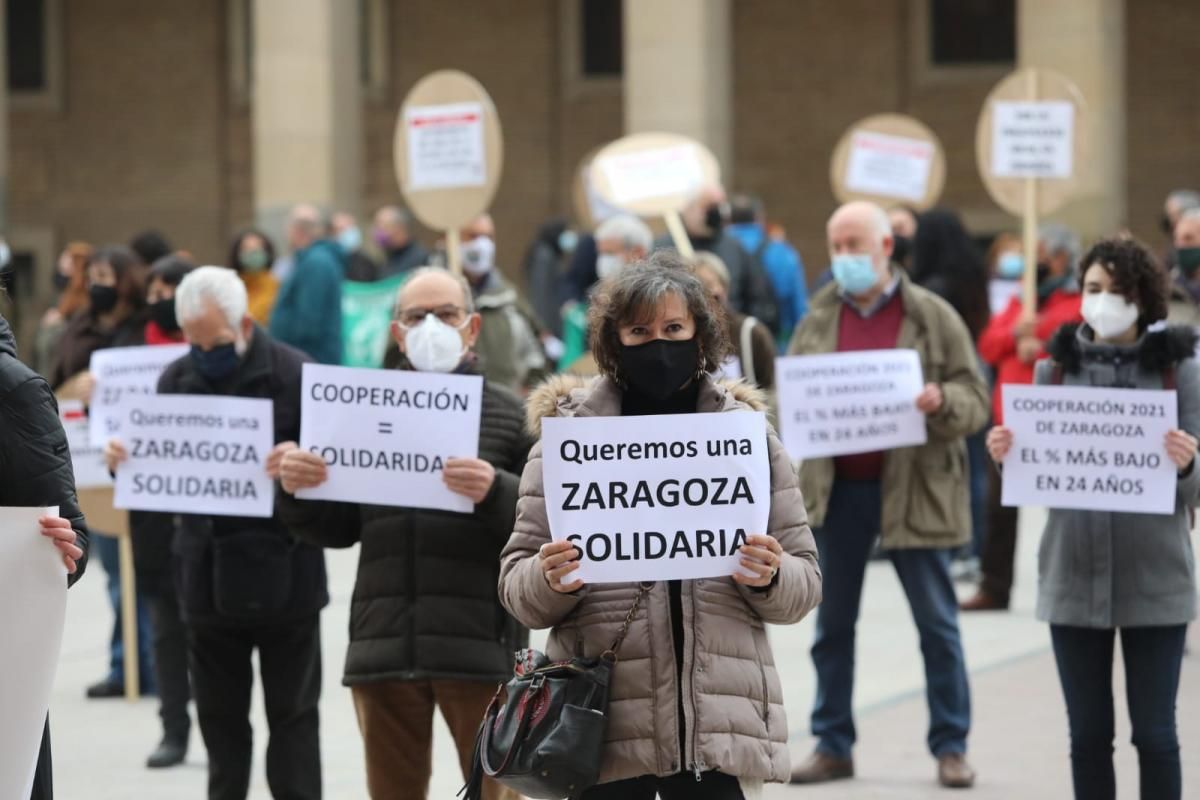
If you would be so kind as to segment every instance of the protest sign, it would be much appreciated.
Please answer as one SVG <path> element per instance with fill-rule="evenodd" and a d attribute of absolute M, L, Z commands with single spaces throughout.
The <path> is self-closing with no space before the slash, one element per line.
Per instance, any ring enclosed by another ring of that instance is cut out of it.
<path fill-rule="evenodd" d="M 777 358 L 776 377 L 782 440 L 790 456 L 803 459 L 879 451 L 924 444 L 927 439 L 925 415 L 916 408 L 915 401 L 923 389 L 922 369 L 916 350 L 892 349 Z"/>
<path fill-rule="evenodd" d="M 342 286 L 343 365 L 350 367 L 382 367 L 390 334 L 390 326 L 399 289 L 408 278 L 406 273 L 373 282 L 361 282 L 345 281 Z"/>
<path fill-rule="evenodd" d="M 266 461 L 274 442 L 273 402 L 269 400 L 207 395 L 153 395 L 131 404 L 122 419 L 123 441 L 130 457 L 117 471 L 114 504 L 120 509 L 267 518 L 274 514 L 274 482 L 266 475 Z"/>
<path fill-rule="evenodd" d="M 102 448 L 110 438 L 122 436 L 121 421 L 131 402 L 156 393 L 159 378 L 166 367 L 189 352 L 188 344 L 180 344 L 100 349 L 92 354 L 89 368 L 95 380 L 95 388 L 89 403 L 91 445 Z"/>
<path fill-rule="evenodd" d="M 1073 147 L 1074 107 L 1070 102 L 1058 101 L 1024 102 L 998 101 L 993 105 L 992 124 L 992 173 L 998 177 L 1023 178 L 1069 178 L 1073 173 Z"/>
<path fill-rule="evenodd" d="M 1071 198 L 1074 193 L 1086 148 L 1084 101 L 1078 89 L 1068 78 L 1052 70 L 1025 68 L 1011 74 L 994 87 L 986 100 L 976 127 L 976 159 L 979 172 L 990 195 L 1005 210 L 1021 217 L 1025 273 L 1022 283 L 1022 300 L 1027 314 L 1036 311 L 1037 227 L 1040 218 L 1057 210 Z"/>
<path fill-rule="evenodd" d="M 0 616 L 0 639 L 4 644 L 4 669 L 0 687 L 0 798 L 26 798 L 30 795 L 64 630 L 67 587 L 66 571 L 59 551 L 40 531 L 38 520 L 43 515 L 58 516 L 58 508 L 0 508 L 0 607 L 6 611 Z"/>
<path fill-rule="evenodd" d="M 720 184 L 720 167 L 714 155 L 702 144 L 682 135 L 667 133 L 640 133 L 624 137 L 607 145 L 598 152 L 592 162 L 590 176 L 599 197 L 608 203 L 629 213 L 650 217 L 661 217 L 665 222 L 677 250 L 687 259 L 694 254 L 679 213 L 704 186 Z"/>
<path fill-rule="evenodd" d="M 424 76 L 408 93 L 399 112 L 394 136 L 393 153 L 396 176 L 408 206 L 426 226 L 446 233 L 448 267 L 457 274 L 461 269 L 458 229 L 489 208 L 499 184 L 503 161 L 503 142 L 499 118 L 492 100 L 482 85 L 471 76 L 457 70 L 440 70 Z"/>
<path fill-rule="evenodd" d="M 297 491 L 297 498 L 332 500 L 379 505 L 434 509 L 470 513 L 475 509 L 472 500 L 445 487 L 442 471 L 447 458 L 477 458 L 482 402 L 482 377 L 395 370 L 369 370 L 308 364 L 303 369 L 300 447 L 323 457 L 328 467 L 328 480 L 319 487 Z"/>
<path fill-rule="evenodd" d="M 831 164 L 831 179 L 835 195 L 840 201 L 867 200 L 883 204 L 902 202 L 921 210 L 934 205 L 941 194 L 945 179 L 945 160 L 941 144 L 932 130 L 915 118 L 897 114 L 879 114 L 857 121 L 842 137 L 835 148 Z"/>
<path fill-rule="evenodd" d="M 765 415 L 755 412 L 588 418 L 548 418 L 543 420 L 543 476 L 546 508 L 553 539 L 573 541 L 582 553 L 578 577 L 589 583 L 648 581 L 729 576 L 738 570 L 738 549 L 749 535 L 767 533 L 771 491 Z"/>
<path fill-rule="evenodd" d="M 1013 431 L 1013 446 L 1004 461 L 1002 500 L 1004 506 L 1032 505 L 1100 511 L 1118 511 L 1157 514 L 1174 514 L 1176 502 L 1177 468 L 1167 455 L 1164 442 L 1167 432 L 1177 427 L 1177 392 L 1087 387 L 1005 385 L 1001 386 L 1005 425 Z"/>
<path fill-rule="evenodd" d="M 114 484 L 104 460 L 103 448 L 92 445 L 90 440 L 89 421 L 83 403 L 77 400 L 64 400 L 59 403 L 60 418 L 68 440 L 76 490 L 81 490 L 110 487 Z"/>

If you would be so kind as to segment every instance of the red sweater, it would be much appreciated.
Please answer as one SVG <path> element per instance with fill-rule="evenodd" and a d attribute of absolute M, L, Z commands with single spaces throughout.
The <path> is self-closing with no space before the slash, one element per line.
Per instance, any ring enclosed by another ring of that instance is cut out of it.
<path fill-rule="evenodd" d="M 849 306 L 841 308 L 839 324 L 837 352 L 844 352 L 887 349 L 895 348 L 904 316 L 904 309 L 901 294 L 898 289 L 886 304 L 866 319 Z M 851 480 L 877 480 L 881 478 L 884 455 L 882 451 L 841 456 L 834 458 L 836 477 Z"/>
<path fill-rule="evenodd" d="M 979 338 L 978 349 L 981 357 L 997 371 L 993 395 L 993 407 L 994 425 L 1002 424 L 1002 405 L 1001 384 L 1033 384 L 1035 363 L 1022 363 L 1017 356 L 1017 343 L 1013 330 L 1021 319 L 1023 306 L 1019 297 L 1013 299 L 1003 312 L 993 317 Z M 1056 290 L 1040 304 L 1037 314 L 1034 335 L 1045 344 L 1062 324 L 1081 321 L 1081 297 L 1080 293 Z M 1038 358 L 1047 356 L 1043 348 L 1039 353 Z"/>

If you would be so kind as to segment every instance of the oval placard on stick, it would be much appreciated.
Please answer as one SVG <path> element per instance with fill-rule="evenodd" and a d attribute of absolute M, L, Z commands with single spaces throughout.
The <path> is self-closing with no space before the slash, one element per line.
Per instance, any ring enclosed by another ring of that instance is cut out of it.
<path fill-rule="evenodd" d="M 605 220 L 622 211 L 606 201 L 596 190 L 593 174 L 593 162 L 596 155 L 602 148 L 596 147 L 587 153 L 581 160 L 576 170 L 572 184 L 572 199 L 576 217 L 580 224 L 593 230 Z"/>
<path fill-rule="evenodd" d="M 624 137 L 611 143 L 600 150 L 592 161 L 589 177 L 595 192 L 608 204 L 640 216 L 664 218 L 679 253 L 689 258 L 693 255 L 691 245 L 679 216 L 680 212 L 703 187 L 720 183 L 720 168 L 716 157 L 702 144 L 682 135 L 666 133 L 642 133 Z"/>
<path fill-rule="evenodd" d="M 858 121 L 845 132 L 835 148 L 831 163 L 831 181 L 833 192 L 839 201 L 868 200 L 885 206 L 901 203 L 922 211 L 934 205 L 940 197 L 944 187 L 946 173 L 944 151 L 934 132 L 919 120 L 905 115 L 886 113 L 871 116 Z"/>
<path fill-rule="evenodd" d="M 398 116 L 394 139 L 394 164 L 400 189 L 409 208 L 428 227 L 446 232 L 448 258 L 452 270 L 460 272 L 458 229 L 489 208 L 499 185 L 503 161 L 503 141 L 499 118 L 492 100 L 481 84 L 468 74 L 454 70 L 441 70 L 425 76 L 408 92 Z"/>
<path fill-rule="evenodd" d="M 1022 217 L 1025 270 L 1022 295 L 1026 313 L 1032 315 L 1036 309 L 1037 226 L 1039 218 L 1057 210 L 1069 200 L 1076 188 L 1078 172 L 1086 153 L 1085 127 L 1083 123 L 1086 107 L 1082 94 L 1068 78 L 1054 71 L 1036 68 L 1026 68 L 1009 75 L 993 88 L 985 102 L 976 130 L 976 152 L 978 168 L 988 193 L 1005 210 Z"/>

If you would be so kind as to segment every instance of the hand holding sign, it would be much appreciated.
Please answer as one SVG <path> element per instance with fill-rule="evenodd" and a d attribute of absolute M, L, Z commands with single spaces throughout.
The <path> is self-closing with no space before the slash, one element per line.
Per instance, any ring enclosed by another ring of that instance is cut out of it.
<path fill-rule="evenodd" d="M 563 578 L 579 569 L 581 551 L 573 542 L 565 540 L 548 542 L 539 549 L 539 567 L 548 583 L 553 590 L 560 593 L 570 593 L 576 591 L 584 585 L 581 579 L 577 579 L 568 584 L 563 582 Z"/>
<path fill-rule="evenodd" d="M 1192 464 L 1196 456 L 1198 443 L 1196 438 L 1185 431 L 1174 429 L 1166 433 L 1165 444 L 1168 455 L 1182 473 Z"/>
<path fill-rule="evenodd" d="M 915 403 L 918 410 L 927 415 L 931 415 L 937 413 L 941 408 L 944 401 L 944 395 L 939 385 L 932 383 L 928 383 L 917 397 Z"/>
<path fill-rule="evenodd" d="M 269 453 L 266 462 L 266 472 L 269 478 L 276 480 L 280 478 L 280 472 L 282 460 L 287 453 L 298 449 L 298 444 L 293 441 L 289 441 L 276 444 Z"/>
<path fill-rule="evenodd" d="M 443 469 L 443 481 L 450 490 L 468 498 L 477 505 L 486 498 L 495 481 L 495 468 L 489 462 L 476 458 L 448 458 Z"/>
<path fill-rule="evenodd" d="M 77 546 L 77 535 L 68 520 L 60 517 L 47 515 L 39 519 L 40 533 L 50 539 L 55 547 L 59 550 L 68 573 L 73 575 L 77 570 L 77 562 L 83 558 L 83 550 Z"/>
<path fill-rule="evenodd" d="M 775 579 L 782 561 L 783 553 L 781 544 L 771 536 L 754 534 L 747 537 L 747 543 L 740 548 L 741 555 L 740 566 L 753 575 L 734 572 L 732 576 L 734 581 L 740 584 L 757 588 L 766 588 Z"/>
<path fill-rule="evenodd" d="M 315 488 L 325 483 L 328 478 L 328 468 L 324 459 L 315 453 L 296 448 L 285 453 L 281 459 L 279 475 L 284 491 L 293 495 L 299 490 Z"/>
<path fill-rule="evenodd" d="M 987 433 L 986 444 L 990 457 L 997 463 L 1003 462 L 1012 446 L 1014 439 L 1012 430 L 1004 426 L 995 426 Z"/>

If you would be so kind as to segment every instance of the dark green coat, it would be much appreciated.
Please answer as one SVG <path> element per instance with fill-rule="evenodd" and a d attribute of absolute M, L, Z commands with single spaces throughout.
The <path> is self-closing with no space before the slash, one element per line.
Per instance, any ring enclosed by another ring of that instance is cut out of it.
<path fill-rule="evenodd" d="M 497 475 L 490 493 L 471 515 L 435 510 L 299 500 L 281 491 L 278 503 L 290 530 L 303 540 L 327 547 L 346 547 L 362 543 L 350 618 L 350 640 L 343 681 L 348 685 L 374 681 L 438 679 L 500 681 L 512 676 L 513 652 L 526 646 L 529 633 L 505 612 L 497 595 L 501 551 L 513 531 L 519 480 L 531 442 L 524 429 L 523 403 L 514 393 L 485 381 L 478 457 L 494 465 Z"/>

